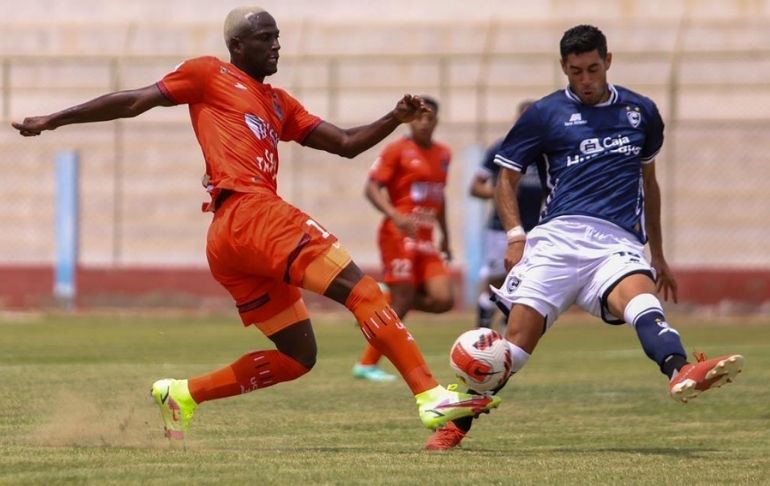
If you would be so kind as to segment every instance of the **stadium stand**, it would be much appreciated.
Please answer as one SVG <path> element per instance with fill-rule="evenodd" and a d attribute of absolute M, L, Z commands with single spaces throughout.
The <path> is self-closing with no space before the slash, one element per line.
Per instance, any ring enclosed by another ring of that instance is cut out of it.
<path fill-rule="evenodd" d="M 311 110 L 340 125 L 352 125 L 383 114 L 403 92 L 431 93 L 443 100 L 442 123 L 437 137 L 452 144 L 457 161 L 450 176 L 450 223 L 459 237 L 466 222 L 466 164 L 461 158 L 467 147 L 486 144 L 507 131 L 514 108 L 521 99 L 541 96 L 565 84 L 557 62 L 556 44 L 563 30 L 577 22 L 592 21 L 606 31 L 615 59 L 609 79 L 655 98 L 668 124 L 668 142 L 660 158 L 660 176 L 666 206 L 663 220 L 670 262 L 680 269 L 770 269 L 769 234 L 770 192 L 764 188 L 770 176 L 768 127 L 770 56 L 770 1 L 703 1 L 695 8 L 687 1 L 615 2 L 586 1 L 587 19 L 570 10 L 571 2 L 489 2 L 472 13 L 460 2 L 394 2 L 391 7 L 411 14 L 405 19 L 372 2 L 365 2 L 374 12 L 344 8 L 345 2 L 295 2 L 303 8 L 264 5 L 276 15 L 283 34 L 280 73 L 269 80 L 298 96 Z M 50 265 L 54 249 L 52 236 L 54 183 L 51 164 L 57 150 L 77 149 L 81 157 L 81 262 L 85 266 L 205 268 L 204 237 L 208 219 L 196 210 L 205 196 L 199 185 L 203 162 L 183 108 L 156 109 L 137 119 L 84 127 L 70 126 L 30 142 L 7 130 L 0 131 L 0 166 L 4 171 L 3 221 L 14 230 L 0 233 L 0 265 Z M 165 12 L 153 2 L 140 0 L 121 10 L 85 0 L 43 0 L 11 13 L 0 22 L 0 116 L 5 123 L 23 116 L 48 112 L 113 90 L 151 84 L 185 57 L 207 54 L 225 56 L 219 19 L 228 7 L 195 0 L 185 12 Z M 377 147 L 352 162 L 286 145 L 282 150 L 280 192 L 298 206 L 308 208 L 342 239 L 359 261 L 376 267 L 377 257 L 373 241 L 378 217 L 361 200 L 362 185 Z M 455 255 L 463 255 L 465 242 L 456 237 Z M 768 287 L 753 300 L 770 298 Z"/>

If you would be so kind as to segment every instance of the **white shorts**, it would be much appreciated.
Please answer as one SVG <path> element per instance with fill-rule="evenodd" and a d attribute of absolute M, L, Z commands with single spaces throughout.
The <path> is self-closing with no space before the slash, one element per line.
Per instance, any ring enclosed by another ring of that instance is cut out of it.
<path fill-rule="evenodd" d="M 505 269 L 504 260 L 507 247 L 507 239 L 505 231 L 499 230 L 494 230 L 486 228 L 484 234 L 484 246 L 483 265 L 480 270 L 480 278 L 483 280 L 489 278 L 500 277 L 504 277 L 507 273 Z"/>
<path fill-rule="evenodd" d="M 607 297 L 618 282 L 628 275 L 639 273 L 647 274 L 654 279 L 655 274 L 644 255 L 644 247 L 632 234 L 609 222 L 585 216 L 566 216 L 557 218 L 537 226 L 528 233 L 522 260 L 509 272 L 501 289 L 492 289 L 496 295 L 496 300 L 503 310 L 509 310 L 513 304 L 523 304 L 532 308 L 546 318 L 546 329 L 552 325 L 559 315 L 575 304 L 610 324 L 623 324 L 623 318 L 610 315 L 606 301 Z"/>

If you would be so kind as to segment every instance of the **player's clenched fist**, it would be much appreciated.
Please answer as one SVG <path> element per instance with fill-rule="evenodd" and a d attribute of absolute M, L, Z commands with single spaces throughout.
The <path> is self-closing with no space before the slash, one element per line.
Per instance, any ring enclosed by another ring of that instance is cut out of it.
<path fill-rule="evenodd" d="M 431 110 L 429 106 L 427 106 L 419 96 L 409 94 L 405 94 L 401 100 L 397 104 L 393 112 L 394 117 L 401 123 L 406 123 L 412 121 L 420 114 L 430 112 Z"/>
<path fill-rule="evenodd" d="M 53 129 L 53 127 L 48 127 L 49 119 L 50 118 L 41 116 L 42 117 L 30 117 L 26 118 L 20 123 L 16 122 L 12 122 L 13 128 L 17 129 L 22 136 L 37 136 L 43 131 Z"/>

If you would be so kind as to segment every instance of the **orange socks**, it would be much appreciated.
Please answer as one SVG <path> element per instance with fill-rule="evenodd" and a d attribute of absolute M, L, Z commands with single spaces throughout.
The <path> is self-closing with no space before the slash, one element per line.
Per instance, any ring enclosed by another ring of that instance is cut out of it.
<path fill-rule="evenodd" d="M 360 365 L 367 366 L 376 365 L 381 357 L 382 353 L 370 344 L 367 344 L 363 354 L 359 362 Z"/>
<path fill-rule="evenodd" d="M 376 281 L 371 276 L 366 276 L 355 285 L 348 298 L 345 305 L 355 316 L 365 337 L 371 346 L 386 356 L 394 365 L 407 383 L 413 393 L 417 394 L 437 386 L 437 382 L 433 377 L 425 361 L 419 348 L 412 337 L 401 322 L 394 310 L 389 306 Z"/>
<path fill-rule="evenodd" d="M 204 401 L 233 396 L 250 392 L 258 388 L 264 388 L 282 382 L 293 380 L 310 371 L 292 358 L 276 350 L 267 351 L 257 351 L 246 354 L 230 365 L 210 373 L 197 377 L 188 380 L 189 391 L 194 401 L 199 404 Z"/>

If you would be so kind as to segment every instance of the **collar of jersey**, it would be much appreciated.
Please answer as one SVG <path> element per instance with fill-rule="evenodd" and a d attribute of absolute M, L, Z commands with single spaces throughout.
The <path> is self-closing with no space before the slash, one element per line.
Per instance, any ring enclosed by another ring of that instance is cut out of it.
<path fill-rule="evenodd" d="M 619 95 L 616 89 L 613 84 L 608 84 L 608 88 L 610 92 L 610 98 L 606 101 L 592 106 L 598 107 L 602 107 L 607 106 L 614 104 L 617 100 Z M 567 97 L 572 100 L 580 104 L 583 104 L 579 97 L 572 93 L 568 85 L 564 91 Z"/>
<path fill-rule="evenodd" d="M 270 84 L 263 82 L 258 81 L 236 66 L 234 64 L 225 62 L 227 68 L 231 76 L 235 77 L 239 82 L 247 83 L 258 90 L 262 91 L 265 90 L 269 90 L 272 88 Z"/>

